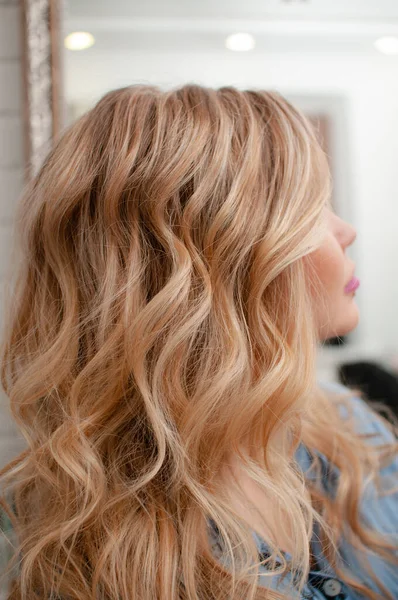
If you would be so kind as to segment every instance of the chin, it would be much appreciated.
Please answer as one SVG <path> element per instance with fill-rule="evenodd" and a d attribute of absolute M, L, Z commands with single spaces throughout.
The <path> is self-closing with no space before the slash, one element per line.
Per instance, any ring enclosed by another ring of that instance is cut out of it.
<path fill-rule="evenodd" d="M 359 320 L 359 312 L 357 307 L 354 303 L 351 310 L 346 312 L 342 321 L 340 325 L 337 329 L 337 335 L 342 336 L 346 335 L 352 331 L 358 326 Z"/>
<path fill-rule="evenodd" d="M 336 315 L 335 321 L 336 325 L 333 327 L 326 328 L 322 328 L 320 338 L 321 342 L 331 338 L 332 338 L 345 336 L 352 331 L 358 326 L 359 320 L 359 313 L 357 305 L 353 302 L 349 308 L 345 307 L 342 315 L 338 319 Z"/>

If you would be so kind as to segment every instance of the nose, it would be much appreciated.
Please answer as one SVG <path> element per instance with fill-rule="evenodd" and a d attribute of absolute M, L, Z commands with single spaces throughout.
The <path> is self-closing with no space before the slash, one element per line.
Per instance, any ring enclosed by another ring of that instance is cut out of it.
<path fill-rule="evenodd" d="M 357 232 L 355 228 L 348 222 L 342 219 L 341 220 L 341 225 L 342 225 L 340 234 L 341 236 L 342 244 L 345 248 L 353 244 L 357 236 Z"/>
<path fill-rule="evenodd" d="M 357 232 L 355 228 L 351 225 L 349 225 L 348 228 L 347 238 L 348 240 L 347 244 L 348 246 L 353 244 L 357 237 Z"/>

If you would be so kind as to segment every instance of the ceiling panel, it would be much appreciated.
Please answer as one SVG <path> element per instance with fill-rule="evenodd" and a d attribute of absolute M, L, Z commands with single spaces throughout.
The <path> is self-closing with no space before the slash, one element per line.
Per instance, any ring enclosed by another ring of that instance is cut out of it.
<path fill-rule="evenodd" d="M 67 14 L 73 17 L 88 17 L 92 16 L 101 17 L 151 17 L 158 18 L 163 16 L 174 17 L 208 18 L 212 17 L 247 18 L 303 18 L 324 19 L 328 18 L 345 19 L 398 19 L 398 0 L 243 0 L 144 0 L 66 0 L 65 6 Z"/>

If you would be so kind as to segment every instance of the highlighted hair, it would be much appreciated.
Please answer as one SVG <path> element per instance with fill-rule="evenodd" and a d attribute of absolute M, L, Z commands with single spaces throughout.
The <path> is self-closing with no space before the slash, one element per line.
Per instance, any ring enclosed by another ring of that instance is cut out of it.
<path fill-rule="evenodd" d="M 259 561 L 249 525 L 236 514 L 225 491 L 222 468 L 231 452 L 239 455 L 246 472 L 283 508 L 295 552 L 289 565 L 274 540 L 266 540 L 300 590 L 307 578 L 310 562 L 309 544 L 315 522 L 320 527 L 324 552 L 339 569 L 337 546 L 344 525 L 359 549 L 370 548 L 394 561 L 391 545 L 358 521 L 358 508 L 365 474 L 376 476 L 382 452 L 366 444 L 338 415 L 337 405 L 316 383 L 317 332 L 305 258 L 322 243 L 324 229 L 323 209 L 330 201 L 331 180 L 327 160 L 307 119 L 276 92 L 203 87 L 191 83 L 167 92 L 151 85 L 135 85 L 110 92 L 65 131 L 49 153 L 37 176 L 27 185 L 18 208 L 16 237 L 21 257 L 6 311 L 1 376 L 13 415 L 28 447 L 2 470 L 3 506 L 13 523 L 18 541 L 13 560 L 18 569 L 9 599 L 117 600 L 124 599 L 199 600 L 291 598 L 258 584 Z M 341 471 L 335 500 L 306 480 L 293 458 L 300 441 L 324 453 Z M 209 518 L 216 524 L 225 549 L 222 562 L 216 557 L 209 541 Z M 341 576 L 368 598 L 392 598 L 378 581 L 382 596 L 368 590 L 348 572 Z M 274 452 L 272 441 L 277 432 L 285 451 Z M 272 559 L 268 565 L 270 574 L 278 569 Z"/>

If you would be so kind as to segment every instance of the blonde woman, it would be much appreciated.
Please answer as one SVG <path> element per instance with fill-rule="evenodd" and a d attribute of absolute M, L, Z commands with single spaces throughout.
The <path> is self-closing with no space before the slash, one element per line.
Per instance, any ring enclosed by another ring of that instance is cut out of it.
<path fill-rule="evenodd" d="M 186 85 L 166 92 L 149 85 L 135 85 L 110 92 L 61 136 L 20 200 L 15 240 L 21 252 L 4 322 L 1 380 L 28 448 L 1 472 L 5 597 L 9 599 L 116 600 L 398 599 L 398 556 L 397 427 L 347 388 L 316 381 L 316 354 L 319 343 L 356 328 L 359 315 L 351 285 L 355 266 L 346 253 L 357 232 L 334 213 L 330 201 L 331 181 L 326 158 L 307 119 L 276 92 Z"/>

